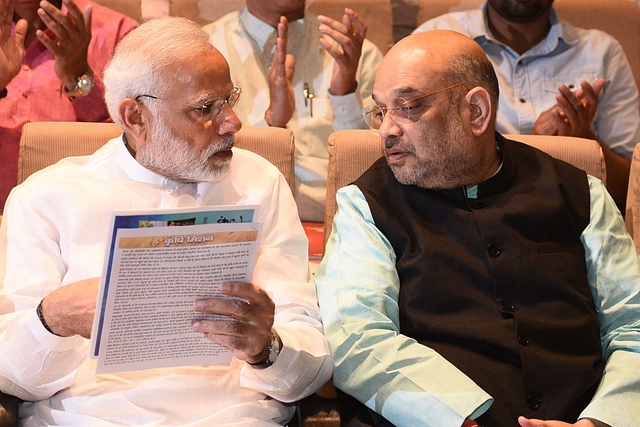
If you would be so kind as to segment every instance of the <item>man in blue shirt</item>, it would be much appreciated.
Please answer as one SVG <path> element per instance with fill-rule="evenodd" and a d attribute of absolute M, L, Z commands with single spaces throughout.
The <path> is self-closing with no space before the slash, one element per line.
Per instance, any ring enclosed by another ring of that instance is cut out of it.
<path fill-rule="evenodd" d="M 631 156 L 636 143 L 640 141 L 640 106 L 638 102 L 638 90 L 628 61 L 619 43 L 610 35 L 598 30 L 577 28 L 559 18 L 552 6 L 554 0 L 486 0 L 479 9 L 444 14 L 420 25 L 414 32 L 442 29 L 454 30 L 472 38 L 480 45 L 491 61 L 497 73 L 501 90 L 496 130 L 506 134 L 538 134 L 574 136 L 598 140 L 602 148 L 607 168 L 607 187 L 622 212 L 624 212 Z"/>

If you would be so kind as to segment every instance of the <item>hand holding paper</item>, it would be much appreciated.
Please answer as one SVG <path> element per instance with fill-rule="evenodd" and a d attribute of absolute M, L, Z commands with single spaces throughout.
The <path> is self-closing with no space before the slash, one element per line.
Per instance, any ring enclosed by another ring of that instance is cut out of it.
<path fill-rule="evenodd" d="M 270 339 L 270 333 L 274 318 L 275 305 L 266 292 L 252 283 L 238 282 L 221 283 L 220 291 L 224 294 L 229 296 L 238 297 L 238 299 L 224 299 L 218 298 L 200 299 L 195 302 L 195 309 L 200 312 L 225 315 L 231 318 L 212 320 L 197 320 L 192 323 L 194 330 L 204 333 L 209 340 L 223 345 L 231 349 L 236 358 L 251 363 L 255 363 L 265 359 L 266 344 Z"/>

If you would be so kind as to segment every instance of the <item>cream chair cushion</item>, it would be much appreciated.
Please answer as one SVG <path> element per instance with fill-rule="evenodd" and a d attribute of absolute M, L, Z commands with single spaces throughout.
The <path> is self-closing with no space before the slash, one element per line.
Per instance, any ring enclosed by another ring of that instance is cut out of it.
<path fill-rule="evenodd" d="M 384 155 L 380 138 L 377 131 L 367 130 L 345 130 L 332 133 L 328 139 L 329 160 L 326 203 L 325 208 L 324 239 L 326 243 L 332 228 L 332 224 L 337 208 L 335 196 L 337 190 L 353 182 L 377 160 Z M 598 143 L 594 140 L 572 137 L 529 135 L 505 135 L 506 138 L 519 141 L 535 147 L 555 157 L 568 162 L 594 176 L 606 183 L 606 170 L 602 151 Z"/>
<path fill-rule="evenodd" d="M 119 136 L 122 132 L 118 125 L 111 123 L 55 122 L 33 122 L 25 125 L 23 129 L 20 144 L 18 172 L 18 183 L 22 182 L 31 174 L 52 164 L 65 157 L 86 155 L 91 154 L 112 138 Z M 292 131 L 280 128 L 244 126 L 236 136 L 236 146 L 257 153 L 278 167 L 290 186 L 293 193 L 295 186 L 294 163 L 294 137 Z"/>

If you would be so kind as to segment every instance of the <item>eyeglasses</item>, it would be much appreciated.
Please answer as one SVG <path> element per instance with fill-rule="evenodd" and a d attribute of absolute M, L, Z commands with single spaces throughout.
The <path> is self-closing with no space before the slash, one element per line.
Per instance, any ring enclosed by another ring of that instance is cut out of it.
<path fill-rule="evenodd" d="M 371 129 L 378 130 L 381 126 L 387 113 L 389 113 L 392 120 L 397 124 L 403 124 L 415 122 L 421 117 L 425 110 L 425 103 L 419 101 L 431 96 L 454 88 L 464 86 L 468 91 L 471 89 L 464 84 L 456 84 L 436 91 L 413 99 L 408 100 L 401 98 L 397 99 L 400 106 L 394 107 L 383 107 L 376 105 L 367 106 L 362 111 L 362 116 L 367 124 Z"/>
<path fill-rule="evenodd" d="M 233 109 L 236 105 L 242 92 L 242 89 L 234 86 L 231 92 L 225 99 L 219 97 L 210 100 L 201 105 L 190 104 L 146 94 L 139 95 L 134 99 L 138 100 L 143 97 L 145 97 L 157 100 L 169 102 L 175 104 L 191 107 L 196 110 L 200 111 L 202 119 L 207 121 L 215 119 L 223 110 L 225 103 L 229 105 Z"/>

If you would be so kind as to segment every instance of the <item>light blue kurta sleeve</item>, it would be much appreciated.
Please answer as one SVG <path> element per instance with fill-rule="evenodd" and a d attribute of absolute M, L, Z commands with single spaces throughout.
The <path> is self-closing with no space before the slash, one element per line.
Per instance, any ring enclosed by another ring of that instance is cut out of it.
<path fill-rule="evenodd" d="M 465 418 L 475 418 L 487 410 L 494 400 L 469 378 L 436 352 L 410 338 L 399 333 L 399 281 L 395 268 L 396 256 L 389 242 L 376 227 L 364 196 L 356 186 L 352 185 L 337 191 L 338 212 L 333 222 L 333 230 L 327 245 L 326 254 L 315 276 L 324 327 L 334 358 L 334 382 L 336 386 L 359 400 L 397 426 L 460 427 Z"/>
<path fill-rule="evenodd" d="M 585 247 L 588 275 L 601 328 L 603 355 L 606 365 L 601 383 L 592 401 L 580 416 L 599 420 L 611 426 L 628 427 L 637 425 L 640 418 L 640 261 L 633 241 L 627 233 L 623 219 L 619 214 L 615 204 L 599 180 L 589 177 L 591 193 L 591 217 L 589 226 L 585 229 L 581 238 Z"/>

